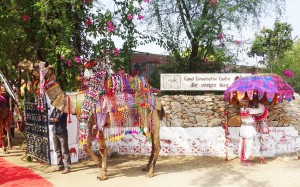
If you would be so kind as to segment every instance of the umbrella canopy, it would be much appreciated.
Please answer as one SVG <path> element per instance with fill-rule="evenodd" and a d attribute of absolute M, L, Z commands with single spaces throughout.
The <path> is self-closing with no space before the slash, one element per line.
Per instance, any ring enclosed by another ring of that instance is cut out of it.
<path fill-rule="evenodd" d="M 233 102 L 240 101 L 243 99 L 247 99 L 251 100 L 253 99 L 257 99 L 264 102 L 265 101 L 276 103 L 281 102 L 285 99 L 288 101 L 292 100 L 294 92 L 294 89 L 287 83 L 278 75 L 274 74 L 258 74 L 254 75 L 243 77 L 239 79 L 232 83 L 224 93 L 224 97 L 225 101 Z"/>

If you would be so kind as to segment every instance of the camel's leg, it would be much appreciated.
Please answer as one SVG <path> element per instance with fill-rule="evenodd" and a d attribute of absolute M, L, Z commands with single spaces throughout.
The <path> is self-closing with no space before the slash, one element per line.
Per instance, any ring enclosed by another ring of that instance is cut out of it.
<path fill-rule="evenodd" d="M 99 131 L 99 151 L 102 158 L 102 165 L 100 170 L 100 174 L 97 178 L 101 180 L 106 180 L 108 178 L 107 175 L 107 148 L 105 143 L 105 139 L 103 131 Z"/>
<path fill-rule="evenodd" d="M 5 143 L 5 138 L 3 136 L 2 137 L 0 133 L 0 141 L 2 142 L 3 152 L 4 154 L 8 153 L 7 150 Z"/>
<path fill-rule="evenodd" d="M 85 153 L 86 151 L 96 163 L 99 167 L 101 166 L 100 163 L 98 156 L 96 155 L 95 154 L 92 150 L 91 146 L 92 144 L 92 125 L 93 124 L 89 123 L 89 131 L 87 139 L 87 144 L 85 145 L 84 146 Z"/>
<path fill-rule="evenodd" d="M 4 136 L 3 131 L 4 126 L 1 124 L 0 125 L 0 140 L 2 144 L 3 149 L 3 153 L 7 153 L 6 144 L 5 145 L 5 140 Z"/>
<path fill-rule="evenodd" d="M 12 149 L 12 144 L 11 140 L 12 136 L 10 128 L 12 120 L 12 113 L 13 112 L 9 111 L 6 118 L 4 122 L 4 128 L 5 128 L 7 133 L 8 149 Z"/>
<path fill-rule="evenodd" d="M 150 167 L 152 163 L 154 155 L 154 151 L 153 146 L 154 148 L 154 143 L 152 140 L 152 148 L 150 157 L 147 165 L 145 165 L 147 166 L 142 169 L 143 171 L 147 171 L 147 173 L 150 169 Z M 154 138 L 152 136 L 151 134 L 151 138 Z"/>
<path fill-rule="evenodd" d="M 7 141 L 8 143 L 7 148 L 11 150 L 12 148 L 12 135 L 11 134 L 10 127 L 8 126 L 5 128 L 7 132 Z"/>
<path fill-rule="evenodd" d="M 2 141 L 3 145 L 2 144 L 3 148 L 3 153 L 5 154 L 9 153 L 7 147 L 6 139 L 3 135 L 2 137 Z"/>
<path fill-rule="evenodd" d="M 149 159 L 149 161 L 148 166 L 150 162 L 150 167 L 148 172 L 146 176 L 148 177 L 152 177 L 154 176 L 154 172 L 155 166 L 160 150 L 160 139 L 159 135 L 160 131 L 160 119 L 157 110 L 154 110 L 152 116 L 153 120 L 152 135 L 151 133 L 152 141 L 152 147 L 153 157 L 151 163 Z M 151 160 L 151 157 L 150 158 Z"/>
<path fill-rule="evenodd" d="M 99 167 L 101 166 L 100 163 L 100 161 L 97 155 L 94 155 L 96 154 L 92 151 L 91 144 L 92 144 L 91 141 L 92 143 L 91 139 L 93 139 L 88 137 L 87 142 L 86 146 L 85 144 L 84 147 L 85 152 L 87 152 Z"/>

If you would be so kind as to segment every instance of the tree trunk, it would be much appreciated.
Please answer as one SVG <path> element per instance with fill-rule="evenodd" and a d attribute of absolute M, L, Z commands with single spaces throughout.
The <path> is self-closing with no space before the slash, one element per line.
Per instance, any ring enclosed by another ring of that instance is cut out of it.
<path fill-rule="evenodd" d="M 194 37 L 191 41 L 191 49 L 192 49 L 191 53 L 189 57 L 189 72 L 194 72 L 196 71 L 195 67 L 196 63 L 196 61 L 198 54 L 199 44 L 198 42 Z"/>

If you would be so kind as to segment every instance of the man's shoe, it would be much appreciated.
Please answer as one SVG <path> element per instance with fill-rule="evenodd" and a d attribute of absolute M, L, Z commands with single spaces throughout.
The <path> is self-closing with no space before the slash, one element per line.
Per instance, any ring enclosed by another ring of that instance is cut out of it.
<path fill-rule="evenodd" d="M 66 174 L 70 172 L 70 169 L 68 167 L 66 170 L 65 168 L 62 172 L 62 174 Z"/>

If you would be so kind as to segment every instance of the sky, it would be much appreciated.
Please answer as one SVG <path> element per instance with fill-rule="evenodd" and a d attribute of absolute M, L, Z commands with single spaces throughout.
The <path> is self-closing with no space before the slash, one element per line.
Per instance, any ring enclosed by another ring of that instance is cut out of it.
<path fill-rule="evenodd" d="M 280 21 L 288 23 L 292 25 L 293 30 L 292 35 L 293 39 L 300 39 L 300 20 L 299 22 L 300 14 L 300 0 L 286 0 L 286 9 L 284 13 L 280 18 Z M 243 28 L 241 33 L 236 33 L 238 34 L 234 35 L 242 41 L 242 47 L 245 48 L 249 47 L 249 45 L 243 45 L 243 41 L 252 41 L 254 38 L 254 34 L 259 32 L 263 27 L 266 27 L 272 29 L 276 19 L 275 15 L 269 15 L 261 18 L 261 23 L 257 28 L 247 27 Z M 154 44 L 149 44 L 144 46 L 139 46 L 135 49 L 136 51 L 152 53 L 157 54 L 163 54 L 168 55 L 168 52 L 164 49 Z M 244 64 L 257 65 L 258 59 L 250 58 L 245 54 L 241 53 L 238 58 L 239 60 L 238 64 L 242 65 Z M 106 5 L 105 9 L 112 8 L 112 0 L 100 0 L 105 5 Z M 122 40 L 115 37 L 115 44 L 118 48 L 122 48 Z"/>

